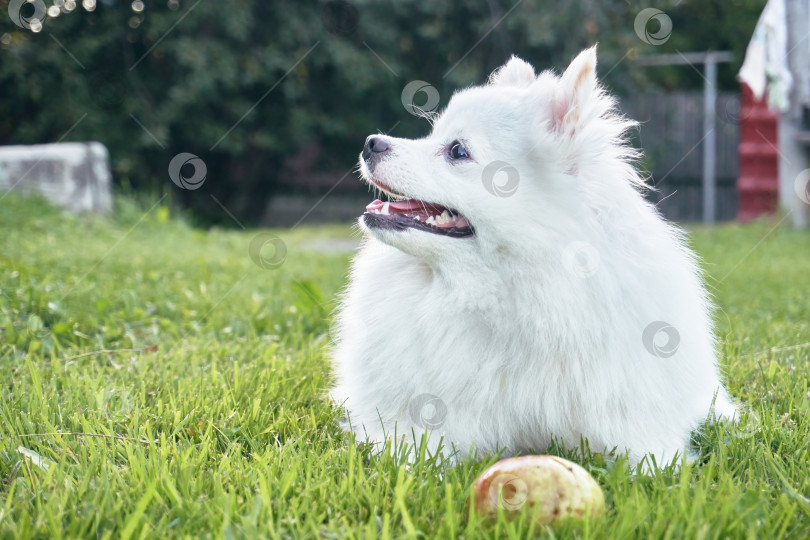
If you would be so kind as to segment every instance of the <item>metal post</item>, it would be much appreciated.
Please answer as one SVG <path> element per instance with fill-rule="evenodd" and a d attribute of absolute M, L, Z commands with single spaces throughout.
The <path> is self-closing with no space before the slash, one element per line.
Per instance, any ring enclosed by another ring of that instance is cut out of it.
<path fill-rule="evenodd" d="M 703 158 L 703 217 L 704 223 L 710 225 L 715 222 L 716 210 L 716 145 L 715 122 L 715 112 L 717 81 L 717 63 L 714 52 L 707 52 L 705 56 L 704 65 L 705 82 L 704 87 L 704 112 L 703 133 L 704 137 Z"/>
<path fill-rule="evenodd" d="M 808 188 L 797 184 L 804 170 L 810 168 L 810 163 L 806 144 L 802 144 L 799 139 L 800 134 L 806 133 L 806 127 L 801 125 L 802 107 L 810 105 L 810 74 L 808 69 L 807 38 L 810 31 L 810 8 L 807 0 L 785 0 L 787 26 L 787 63 L 793 79 L 793 83 L 789 98 L 788 109 L 780 116 L 778 137 L 779 155 L 779 205 L 789 212 L 791 223 L 798 228 L 807 228 L 810 224 L 810 204 L 806 204 L 803 198 L 798 196 L 797 189 Z"/>

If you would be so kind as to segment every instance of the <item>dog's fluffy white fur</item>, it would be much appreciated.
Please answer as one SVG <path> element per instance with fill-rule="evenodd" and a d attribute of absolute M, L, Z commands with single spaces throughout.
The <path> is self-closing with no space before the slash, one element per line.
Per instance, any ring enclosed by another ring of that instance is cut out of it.
<path fill-rule="evenodd" d="M 691 433 L 713 415 L 734 417 L 735 406 L 723 386 L 716 358 L 710 298 L 703 286 L 699 268 L 679 229 L 665 221 L 642 196 L 644 182 L 632 164 L 636 155 L 623 136 L 635 124 L 615 112 L 615 100 L 600 87 L 596 78 L 596 53 L 594 48 L 581 52 L 560 77 L 548 71 L 536 75 L 531 65 L 515 57 L 493 74 L 487 84 L 457 92 L 426 138 L 410 140 L 380 135 L 389 148 L 373 166 L 361 157 L 361 175 L 370 183 L 407 197 L 455 209 L 474 227 L 475 235 L 458 239 L 415 229 L 396 230 L 360 225 L 366 233 L 335 321 L 333 351 L 337 382 L 330 395 L 345 411 L 349 426 L 363 440 L 380 443 L 396 434 L 419 437 L 427 429 L 429 450 L 435 450 L 441 438 L 462 453 L 504 450 L 509 454 L 544 450 L 553 438 L 575 448 L 586 438 L 592 451 L 626 451 L 633 465 L 650 453 L 660 465 L 686 453 Z M 520 173 L 516 192 L 495 195 L 486 187 L 486 165 L 502 160 Z M 462 140 L 470 159 L 452 160 L 446 153 L 452 142 Z"/>

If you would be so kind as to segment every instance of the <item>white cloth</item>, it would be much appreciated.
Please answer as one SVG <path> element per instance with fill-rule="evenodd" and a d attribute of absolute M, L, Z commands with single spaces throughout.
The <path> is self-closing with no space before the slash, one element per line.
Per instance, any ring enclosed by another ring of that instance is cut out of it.
<path fill-rule="evenodd" d="M 784 0 L 769 0 L 758 21 L 751 40 L 748 44 L 744 61 L 738 75 L 739 80 L 748 84 L 757 99 L 761 99 L 767 89 L 768 105 L 783 112 L 789 108 L 789 94 L 793 81 L 787 59 L 787 27 L 786 12 Z"/>

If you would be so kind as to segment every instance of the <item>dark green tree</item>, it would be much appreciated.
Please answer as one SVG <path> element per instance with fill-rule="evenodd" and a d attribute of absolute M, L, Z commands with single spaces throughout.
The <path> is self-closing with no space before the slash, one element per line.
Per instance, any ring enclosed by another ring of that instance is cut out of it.
<path fill-rule="evenodd" d="M 25 144 L 66 140 L 99 140 L 109 147 L 117 184 L 151 192 L 171 190 L 177 202 L 194 208 L 202 220 L 228 220 L 205 193 L 213 195 L 246 223 L 258 219 L 271 195 L 290 190 L 323 192 L 352 168 L 366 134 L 393 129 L 396 136 L 424 135 L 429 125 L 405 111 L 399 98 L 404 86 L 412 80 L 425 80 L 438 90 L 443 107 L 457 88 L 480 82 L 514 52 L 541 68 L 562 68 L 579 49 L 599 42 L 600 72 L 608 86 L 625 95 L 654 86 L 699 88 L 700 76 L 685 68 L 638 68 L 631 60 L 641 54 L 731 48 L 740 60 L 765 0 L 689 0 L 656 3 L 672 19 L 672 36 L 660 47 L 643 43 L 634 31 L 634 18 L 645 5 L 633 2 L 489 0 L 465 3 L 365 0 L 293 1 L 213 0 L 84 0 L 91 11 L 66 0 L 37 0 L 21 7 L 23 16 L 31 16 L 38 2 L 59 16 L 45 18 L 39 33 L 18 26 L 5 14 L 21 0 L 0 0 L 0 144 Z M 207 165 L 208 177 L 198 192 L 181 192 L 169 182 L 167 165 L 178 152 L 196 153 Z M 723 87 L 734 88 L 737 63 L 721 72 Z M 346 179 L 338 189 L 362 189 L 357 182 Z"/>

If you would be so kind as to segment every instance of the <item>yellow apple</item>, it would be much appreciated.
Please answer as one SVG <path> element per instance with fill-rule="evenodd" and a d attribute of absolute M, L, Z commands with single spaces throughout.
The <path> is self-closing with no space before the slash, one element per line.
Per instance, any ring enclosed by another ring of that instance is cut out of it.
<path fill-rule="evenodd" d="M 559 457 L 547 455 L 532 455 L 507 459 L 497 462 L 480 475 L 474 485 L 476 511 L 485 516 L 496 516 L 499 507 L 510 519 L 525 509 L 530 512 L 537 523 L 547 525 L 564 518 L 573 517 L 582 518 L 587 514 L 598 516 L 605 511 L 604 496 L 600 487 L 589 473 L 579 465 Z"/>

